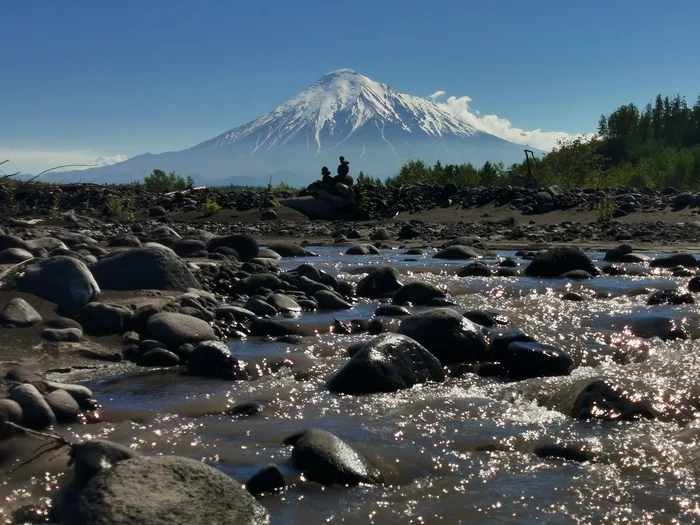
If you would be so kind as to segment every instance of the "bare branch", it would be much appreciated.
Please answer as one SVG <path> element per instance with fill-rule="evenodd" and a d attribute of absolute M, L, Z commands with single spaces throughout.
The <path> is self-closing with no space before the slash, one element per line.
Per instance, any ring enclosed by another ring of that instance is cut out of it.
<path fill-rule="evenodd" d="M 53 167 L 43 171 L 38 174 L 25 182 L 25 185 L 29 184 L 42 175 L 48 172 L 63 168 L 72 167 L 99 167 L 95 164 L 69 164 L 67 165 L 62 165 Z"/>

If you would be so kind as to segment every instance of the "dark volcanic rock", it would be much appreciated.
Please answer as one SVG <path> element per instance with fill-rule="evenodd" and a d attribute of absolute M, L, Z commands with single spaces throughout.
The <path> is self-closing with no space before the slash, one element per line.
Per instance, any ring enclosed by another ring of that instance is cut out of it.
<path fill-rule="evenodd" d="M 433 355 L 417 342 L 405 336 L 394 334 L 383 334 L 364 345 L 328 382 L 328 386 L 331 391 L 348 394 L 366 394 L 378 392 L 391 392 L 412 387 L 413 385 L 431 381 L 442 382 L 445 377 L 441 364 Z"/>
<path fill-rule="evenodd" d="M 575 270 L 582 270 L 594 276 L 599 273 L 590 258 L 577 248 L 563 246 L 549 249 L 548 251 L 538 253 L 525 270 L 525 275 L 532 277 L 543 277 L 550 278 L 557 277 Z"/>
<path fill-rule="evenodd" d="M 24 299 L 18 298 L 12 298 L 5 306 L 0 315 L 0 325 L 12 325 L 16 327 L 25 327 L 34 325 L 42 321 L 40 314 L 28 303 Z"/>
<path fill-rule="evenodd" d="M 249 235 L 229 235 L 231 236 L 219 237 L 210 240 L 207 246 L 207 250 L 211 252 L 220 247 L 226 247 L 235 250 L 238 256 L 241 261 L 250 261 L 259 255 L 259 246 L 256 239 Z"/>
<path fill-rule="evenodd" d="M 435 305 L 449 303 L 448 295 L 442 290 L 433 284 L 424 282 L 414 282 L 405 285 L 396 292 L 393 298 L 393 304 L 400 305 L 412 304 L 415 305 Z"/>
<path fill-rule="evenodd" d="M 479 327 L 452 309 L 446 308 L 439 308 L 405 318 L 401 323 L 398 332 L 415 340 L 422 345 L 444 365 L 456 363 L 474 363 L 482 360 L 485 355 L 487 343 L 485 338 Z"/>
<path fill-rule="evenodd" d="M 680 291 L 673 289 L 665 289 L 663 290 L 659 290 L 650 295 L 647 300 L 647 305 L 671 304 L 675 305 L 684 304 L 694 304 L 695 301 L 691 293 L 681 293 Z"/>
<path fill-rule="evenodd" d="M 76 311 L 91 302 L 98 300 L 100 293 L 99 287 L 90 271 L 84 263 L 71 257 L 60 256 L 42 260 L 27 267 L 24 277 L 19 280 L 17 287 L 19 291 L 35 295 L 58 305 L 59 310 L 71 313 Z"/>
<path fill-rule="evenodd" d="M 509 379 L 520 380 L 530 378 L 569 375 L 574 366 L 574 362 L 570 355 L 559 348 L 535 342 L 515 341 L 509 344 L 506 349 L 495 356 L 507 372 Z"/>
<path fill-rule="evenodd" d="M 149 335 L 155 339 L 164 343 L 173 348 L 176 348 L 185 343 L 195 343 L 206 341 L 215 340 L 216 337 L 212 328 L 208 323 L 198 318 L 182 314 L 176 313 L 163 312 L 154 315 L 149 318 L 147 324 L 147 330 Z"/>
<path fill-rule="evenodd" d="M 597 419 L 609 421 L 628 421 L 642 418 L 655 419 L 656 415 L 649 401 L 632 401 L 616 390 L 612 388 L 602 380 L 586 379 L 575 383 L 571 390 L 571 394 L 575 395 L 570 411 L 571 416 L 578 419 Z"/>
<path fill-rule="evenodd" d="M 26 383 L 15 387 L 10 391 L 10 399 L 18 403 L 22 409 L 23 415 L 23 424 L 28 427 L 34 429 L 42 429 L 56 424 L 57 420 L 55 415 L 51 408 L 39 391 L 34 385 Z"/>
<path fill-rule="evenodd" d="M 7 249 L 0 251 L 0 264 L 15 264 L 23 262 L 27 260 L 33 259 L 35 257 L 30 252 L 24 249 L 20 248 L 7 248 Z"/>
<path fill-rule="evenodd" d="M 359 297 L 377 298 L 398 291 L 403 285 L 400 280 L 400 275 L 398 271 L 391 267 L 377 267 L 369 270 L 368 274 L 358 282 L 356 292 Z"/>
<path fill-rule="evenodd" d="M 189 288 L 200 288 L 200 285 L 183 261 L 173 252 L 166 248 L 150 246 L 124 251 L 105 258 L 92 266 L 92 272 L 100 286 L 109 290 L 149 290 L 147 289 L 185 291 Z"/>
<path fill-rule="evenodd" d="M 81 310 L 79 318 L 82 325 L 88 333 L 103 334 L 120 334 L 124 332 L 126 323 L 133 313 L 131 309 L 120 305 L 113 305 L 96 302 L 92 302 L 87 305 Z"/>
<path fill-rule="evenodd" d="M 310 480 L 326 485 L 356 485 L 360 483 L 376 484 L 382 482 L 380 473 L 365 457 L 339 438 L 328 432 L 316 429 L 312 429 L 286 439 L 284 443 L 293 445 L 292 456 L 292 464 Z"/>
<path fill-rule="evenodd" d="M 438 252 L 434 256 L 434 258 L 441 259 L 454 260 L 474 259 L 482 257 L 482 253 L 473 247 L 460 245 L 452 245 Z"/>
<path fill-rule="evenodd" d="M 283 473 L 277 465 L 271 464 L 254 474 L 246 484 L 246 488 L 251 494 L 256 495 L 263 493 L 270 493 L 285 488 L 286 484 L 285 478 Z"/>
<path fill-rule="evenodd" d="M 174 456 L 135 457 L 122 461 L 94 476 L 80 492 L 74 504 L 66 509 L 62 521 L 64 525 L 114 525 L 127 523 L 157 525 L 172 525 L 176 524 L 199 525 L 221 524 L 234 525 L 263 525 L 269 523 L 268 513 L 240 484 L 216 469 L 198 461 Z"/>
<path fill-rule="evenodd" d="M 689 253 L 679 253 L 652 260 L 650 263 L 650 267 L 655 267 L 672 268 L 676 266 L 694 267 L 698 266 L 698 261 L 694 255 Z"/>

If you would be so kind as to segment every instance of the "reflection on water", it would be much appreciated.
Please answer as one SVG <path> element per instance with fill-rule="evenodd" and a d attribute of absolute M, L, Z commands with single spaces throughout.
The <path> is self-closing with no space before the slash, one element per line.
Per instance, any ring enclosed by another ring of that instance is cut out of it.
<path fill-rule="evenodd" d="M 293 475 L 286 465 L 290 450 L 281 441 L 296 430 L 314 427 L 325 429 L 352 443 L 377 449 L 395 460 L 400 473 L 390 486 L 346 488 L 301 485 L 262 500 L 276 524 L 327 523 L 366 524 L 451 523 L 692 523 L 700 519 L 697 479 L 700 473 L 700 426 L 688 425 L 700 408 L 699 308 L 695 305 L 646 307 L 646 289 L 683 287 L 688 281 L 663 272 L 637 277 L 604 277 L 578 282 L 515 277 L 461 278 L 454 274 L 464 263 L 435 261 L 430 250 L 425 256 L 405 256 L 391 250 L 381 256 L 345 257 L 342 248 L 316 248 L 321 257 L 281 261 L 285 270 L 307 261 L 344 279 L 359 281 L 358 266 L 383 264 L 398 267 L 407 282 L 418 278 L 451 289 L 458 309 L 497 310 L 515 328 L 521 328 L 541 342 L 558 346 L 571 353 L 578 365 L 572 376 L 507 384 L 471 374 L 397 393 L 356 397 L 332 395 L 325 387 L 325 379 L 343 364 L 349 344 L 370 337 L 366 335 L 335 335 L 323 330 L 296 346 L 260 340 L 230 342 L 233 353 L 248 361 L 289 359 L 294 365 L 282 373 L 243 383 L 190 378 L 167 372 L 138 373 L 89 383 L 104 407 L 102 424 L 66 428 L 64 434 L 75 438 L 102 436 L 149 453 L 178 454 L 208 461 L 241 482 L 272 461 Z M 636 396 L 652 400 L 660 420 L 608 423 L 577 421 L 559 411 L 557 397 L 567 384 L 585 377 L 600 377 Z M 537 457 L 532 450 L 541 442 L 578 444 L 595 455 L 596 462 L 578 463 Z M 286 321 L 327 327 L 333 320 L 369 319 L 378 304 L 361 300 L 351 311 L 308 314 Z M 678 324 L 690 338 L 665 340 L 644 337 L 657 318 Z M 257 403 L 263 410 L 248 418 L 225 414 L 230 407 L 241 403 Z M 582 294 L 584 301 L 561 300 L 568 291 Z M 300 381 L 295 371 L 311 371 Z M 499 252 L 500 257 L 515 257 L 514 252 Z"/>

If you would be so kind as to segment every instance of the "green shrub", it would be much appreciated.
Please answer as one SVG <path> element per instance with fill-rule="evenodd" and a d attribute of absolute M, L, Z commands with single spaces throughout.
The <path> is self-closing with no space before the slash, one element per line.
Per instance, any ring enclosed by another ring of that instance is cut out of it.
<path fill-rule="evenodd" d="M 56 219 L 60 218 L 61 214 L 62 196 L 60 192 L 56 192 L 53 196 L 53 202 L 52 206 L 50 210 L 51 218 Z"/>
<path fill-rule="evenodd" d="M 202 211 L 205 216 L 210 216 L 222 210 L 222 207 L 214 199 L 208 198 L 202 207 Z"/>
<path fill-rule="evenodd" d="M 194 180 L 190 175 L 186 178 L 176 174 L 174 171 L 167 174 L 162 170 L 158 169 L 154 169 L 152 174 L 144 178 L 144 188 L 149 191 L 160 192 L 183 191 L 194 187 Z"/>
<path fill-rule="evenodd" d="M 610 197 L 606 197 L 606 198 L 595 203 L 594 209 L 597 213 L 597 222 L 606 222 L 611 220 L 614 218 L 614 214 L 616 207 L 616 202 L 614 198 Z"/>

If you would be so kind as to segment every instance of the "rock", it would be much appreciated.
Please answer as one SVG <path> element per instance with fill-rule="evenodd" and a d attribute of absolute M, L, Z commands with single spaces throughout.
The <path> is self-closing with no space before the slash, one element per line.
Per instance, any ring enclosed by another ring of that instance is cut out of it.
<path fill-rule="evenodd" d="M 167 367 L 178 366 L 180 363 L 180 357 L 174 353 L 162 348 L 157 348 L 144 352 L 138 359 L 138 365 L 146 367 Z"/>
<path fill-rule="evenodd" d="M 388 229 L 384 228 L 378 228 L 371 234 L 370 239 L 375 240 L 383 241 L 391 239 L 391 233 Z"/>
<path fill-rule="evenodd" d="M 469 310 L 462 314 L 464 317 L 473 322 L 482 326 L 489 327 L 494 327 L 500 325 L 508 324 L 508 321 L 498 317 L 497 314 L 482 310 Z"/>
<path fill-rule="evenodd" d="M 179 256 L 182 257 L 187 257 L 199 251 L 206 251 L 206 244 L 204 241 L 197 239 L 182 239 L 177 241 L 169 247 Z"/>
<path fill-rule="evenodd" d="M 216 318 L 222 318 L 228 316 L 233 316 L 236 321 L 242 322 L 251 320 L 256 318 L 256 314 L 252 311 L 248 309 L 237 306 L 231 305 L 226 305 L 216 308 L 215 313 Z"/>
<path fill-rule="evenodd" d="M 281 259 L 283 257 L 275 251 L 268 248 L 260 248 L 258 255 L 252 262 L 256 262 L 262 259 L 272 259 L 276 261 Z"/>
<path fill-rule="evenodd" d="M 653 267 L 672 268 L 676 266 L 694 267 L 698 266 L 698 262 L 695 256 L 691 253 L 681 252 L 664 257 L 652 260 L 649 265 Z"/>
<path fill-rule="evenodd" d="M 23 423 L 26 427 L 34 429 L 43 429 L 55 425 L 57 421 L 56 417 L 49 405 L 36 387 L 31 384 L 26 383 L 15 387 L 10 391 L 10 399 L 19 404 L 22 409 L 23 415 Z"/>
<path fill-rule="evenodd" d="M 581 445 L 564 445 L 553 443 L 540 443 L 535 447 L 534 452 L 537 456 L 544 459 L 555 458 L 579 462 L 591 462 L 595 459 L 595 455 L 591 451 L 587 451 L 582 448 Z"/>
<path fill-rule="evenodd" d="M 269 316 L 275 316 L 278 312 L 276 308 L 268 303 L 260 297 L 252 297 L 245 303 L 245 308 L 253 312 L 258 315 Z"/>
<path fill-rule="evenodd" d="M 599 274 L 591 259 L 578 248 L 564 246 L 552 248 L 537 254 L 525 270 L 525 275 L 531 277 L 538 277 L 553 278 L 574 270 L 582 270 L 594 276 Z"/>
<path fill-rule="evenodd" d="M 50 391 L 59 390 L 63 390 L 69 393 L 74 399 L 80 403 L 93 397 L 92 391 L 88 388 L 82 385 L 78 385 L 62 383 L 51 381 L 45 381 L 46 388 Z"/>
<path fill-rule="evenodd" d="M 189 358 L 187 365 L 188 372 L 193 376 L 214 377 L 220 377 L 229 369 L 232 355 L 225 343 L 217 341 L 205 341 L 197 345 Z"/>
<path fill-rule="evenodd" d="M 670 304 L 674 305 L 687 304 L 695 304 L 695 301 L 691 293 L 682 293 L 675 289 L 663 289 L 655 292 L 650 295 L 647 300 L 647 305 L 651 305 Z"/>
<path fill-rule="evenodd" d="M 647 338 L 659 337 L 662 340 L 688 339 L 689 335 L 683 326 L 682 322 L 672 318 L 659 315 L 648 314 L 644 315 L 635 315 L 626 319 L 625 327 L 636 337 Z"/>
<path fill-rule="evenodd" d="M 573 270 L 565 273 L 561 275 L 557 276 L 557 278 L 562 279 L 579 280 L 583 280 L 590 279 L 594 277 L 594 275 L 592 275 L 586 271 L 582 270 Z"/>
<path fill-rule="evenodd" d="M 510 379 L 519 380 L 531 378 L 569 375 L 574 366 L 574 362 L 570 355 L 559 348 L 535 342 L 523 341 L 512 341 L 504 351 L 494 353 L 494 357 L 498 360 L 506 371 Z"/>
<path fill-rule="evenodd" d="M 354 395 L 381 392 L 392 392 L 430 381 L 441 382 L 446 378 L 439 360 L 417 342 L 405 336 L 396 334 L 383 334 L 364 345 L 328 382 L 329 389 L 334 392 Z"/>
<path fill-rule="evenodd" d="M 336 310 L 349 309 L 354 306 L 343 299 L 340 295 L 335 292 L 326 290 L 321 290 L 312 295 L 318 304 L 318 308 L 322 310 Z"/>
<path fill-rule="evenodd" d="M 283 285 L 282 281 L 276 275 L 269 273 L 261 273 L 252 275 L 235 283 L 234 286 L 234 292 L 242 294 L 256 294 L 262 288 L 269 290 L 277 290 L 282 289 Z"/>
<path fill-rule="evenodd" d="M 409 337 L 420 343 L 444 365 L 456 363 L 474 363 L 482 360 L 486 352 L 487 342 L 479 327 L 452 309 L 446 308 L 438 308 L 402 319 L 398 333 Z"/>
<path fill-rule="evenodd" d="M 24 249 L 20 248 L 8 248 L 0 251 L 0 264 L 17 264 L 29 260 L 33 259 L 35 257 L 30 252 Z"/>
<path fill-rule="evenodd" d="M 260 220 L 264 221 L 273 220 L 277 219 L 278 217 L 277 213 L 273 210 L 269 209 L 267 210 L 261 214 Z"/>
<path fill-rule="evenodd" d="M 460 277 L 467 277 L 474 276 L 485 277 L 489 277 L 493 275 L 493 272 L 485 264 L 478 262 L 474 262 L 460 269 L 457 274 Z"/>
<path fill-rule="evenodd" d="M 4 422 L 9 422 L 22 425 L 23 413 L 21 406 L 15 400 L 2 398 L 4 399 L 0 399 L 0 437 L 2 434 L 2 430 Z"/>
<path fill-rule="evenodd" d="M 74 504 L 66 508 L 62 521 L 64 525 L 119 525 L 127 523 L 157 525 L 189 524 L 194 525 L 224 524 L 231 525 L 262 525 L 270 523 L 266 510 L 240 484 L 216 469 L 198 461 L 174 456 L 143 456 L 122 461 L 94 476 L 79 493 Z"/>
<path fill-rule="evenodd" d="M 29 327 L 42 321 L 42 317 L 31 305 L 21 298 L 14 298 L 9 301 L 0 314 L 0 325 L 12 325 L 16 327 Z"/>
<path fill-rule="evenodd" d="M 696 276 L 691 279 L 690 280 L 687 286 L 689 291 L 694 293 L 696 292 L 700 292 L 700 276 Z"/>
<path fill-rule="evenodd" d="M 163 342 L 171 348 L 176 348 L 185 343 L 197 343 L 216 339 L 213 329 L 208 323 L 198 318 L 182 314 L 176 313 L 163 312 L 154 315 L 149 318 L 147 324 L 147 331 L 149 335 L 155 339 Z"/>
<path fill-rule="evenodd" d="M 124 235 L 119 235 L 110 239 L 108 243 L 109 247 L 137 247 L 141 245 L 140 239 L 134 235 L 126 234 Z"/>
<path fill-rule="evenodd" d="M 46 328 L 41 332 L 41 336 L 45 339 L 52 342 L 77 342 L 81 340 L 83 335 L 82 330 L 75 328 L 65 328 L 61 329 L 55 328 Z"/>
<path fill-rule="evenodd" d="M 286 487 L 286 483 L 284 475 L 278 466 L 271 463 L 252 476 L 246 484 L 246 488 L 251 494 L 256 495 L 263 493 L 271 493 Z"/>
<path fill-rule="evenodd" d="M 354 486 L 360 483 L 377 484 L 382 482 L 381 475 L 377 469 L 362 455 L 349 445 L 329 432 L 316 429 L 312 429 L 286 439 L 284 443 L 293 445 L 292 456 L 292 465 L 303 473 L 307 479 L 326 485 L 347 485 Z"/>
<path fill-rule="evenodd" d="M 0 234 L 0 250 L 4 251 L 5 250 L 11 248 L 17 248 L 22 249 L 27 251 L 31 250 L 28 244 L 19 237 L 10 235 Z"/>
<path fill-rule="evenodd" d="M 402 286 L 395 294 L 392 301 L 394 305 L 404 305 L 408 304 L 419 305 L 431 305 L 444 304 L 450 301 L 445 292 L 433 284 L 424 282 L 414 282 Z"/>
<path fill-rule="evenodd" d="M 590 379 L 584 379 L 573 384 L 569 393 L 574 400 L 569 412 L 571 416 L 577 419 L 597 419 L 607 421 L 629 421 L 641 418 L 650 419 L 655 419 L 656 415 L 649 401 L 632 401 L 616 390 L 612 388 L 602 380 Z"/>
<path fill-rule="evenodd" d="M 292 243 L 273 243 L 267 245 L 268 248 L 283 257 L 301 257 L 316 256 L 313 253 L 308 251 L 302 247 Z"/>
<path fill-rule="evenodd" d="M 617 262 L 626 263 L 646 263 L 650 261 L 650 257 L 644 254 L 636 253 L 627 253 L 620 256 Z"/>
<path fill-rule="evenodd" d="M 207 245 L 207 250 L 211 252 L 220 247 L 225 247 L 233 249 L 237 252 L 239 260 L 244 261 L 250 261 L 259 255 L 259 246 L 257 240 L 249 235 L 228 235 L 230 236 L 218 237 L 210 240 Z"/>
<path fill-rule="evenodd" d="M 406 308 L 402 306 L 394 305 L 380 305 L 375 311 L 373 315 L 377 317 L 383 316 L 390 317 L 395 317 L 410 316 L 411 312 Z"/>
<path fill-rule="evenodd" d="M 51 392 L 45 396 L 45 400 L 55 415 L 59 423 L 70 423 L 78 421 L 81 411 L 80 407 L 77 401 L 67 392 L 64 390 L 58 389 Z"/>
<path fill-rule="evenodd" d="M 148 245 L 144 247 L 129 250 L 104 258 L 92 266 L 92 272 L 100 286 L 109 290 L 166 290 L 185 291 L 189 288 L 202 288 L 184 262 L 171 250 L 166 248 Z"/>
<path fill-rule="evenodd" d="M 96 302 L 92 302 L 85 306 L 80 312 L 79 318 L 82 326 L 90 333 L 109 335 L 110 334 L 120 334 L 124 332 L 127 321 L 134 312 L 127 307 L 119 305 L 113 305 Z"/>
<path fill-rule="evenodd" d="M 59 256 L 42 260 L 27 267 L 24 275 L 18 282 L 17 289 L 22 292 L 32 294 L 56 304 L 59 310 L 72 313 L 91 302 L 99 299 L 100 290 L 98 285 L 90 271 L 84 263 L 71 257 Z"/>
<path fill-rule="evenodd" d="M 346 251 L 346 255 L 378 255 L 381 253 L 377 248 L 370 244 L 357 244 L 352 246 Z"/>
<path fill-rule="evenodd" d="M 283 337 L 291 335 L 301 335 L 297 327 L 290 323 L 284 323 L 267 319 L 256 319 L 251 323 L 250 328 L 251 335 L 255 336 Z"/>
<path fill-rule="evenodd" d="M 400 275 L 398 271 L 391 267 L 377 267 L 369 270 L 368 274 L 358 282 L 356 292 L 359 297 L 367 297 L 373 299 L 398 291 L 403 285 L 400 279 Z"/>
<path fill-rule="evenodd" d="M 274 307 L 277 311 L 285 313 L 299 313 L 303 310 L 296 301 L 287 295 L 274 293 L 267 298 L 267 303 Z"/>
<path fill-rule="evenodd" d="M 27 246 L 27 250 L 46 250 L 47 252 L 51 252 L 55 250 L 67 250 L 67 246 L 63 242 L 57 238 L 51 237 L 39 237 L 41 238 L 32 239 L 25 241 Z"/>
<path fill-rule="evenodd" d="M 446 243 L 443 247 L 444 248 L 451 246 L 463 246 L 476 248 L 480 250 L 486 250 L 486 246 L 484 242 L 480 237 L 472 235 L 473 236 L 461 236 L 453 239 Z"/>
<path fill-rule="evenodd" d="M 620 258 L 625 255 L 633 252 L 633 247 L 627 244 L 622 244 L 616 248 L 608 250 L 604 258 L 605 261 L 620 262 Z"/>
<path fill-rule="evenodd" d="M 455 260 L 472 259 L 476 259 L 482 257 L 482 254 L 473 247 L 460 245 L 453 245 L 437 252 L 433 257 L 437 259 Z"/>

